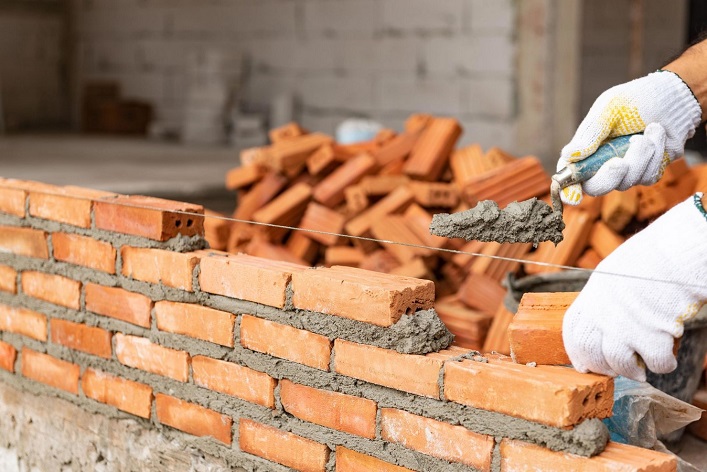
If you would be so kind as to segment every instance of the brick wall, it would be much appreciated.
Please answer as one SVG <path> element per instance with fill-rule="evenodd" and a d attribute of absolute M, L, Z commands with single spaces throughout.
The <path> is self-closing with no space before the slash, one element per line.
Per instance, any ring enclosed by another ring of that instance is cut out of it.
<path fill-rule="evenodd" d="M 182 120 L 187 84 L 187 62 L 191 53 L 214 50 L 224 55 L 223 74 L 247 102 L 263 105 L 279 93 L 292 91 L 302 103 L 301 116 L 294 117 L 306 127 L 331 133 L 340 120 L 353 114 L 379 119 L 387 125 L 400 127 L 410 112 L 426 112 L 459 117 L 465 128 L 465 139 L 488 147 L 492 145 L 513 149 L 513 128 L 515 111 L 515 35 L 516 7 L 512 0 L 254 0 L 203 2 L 193 0 L 173 2 L 126 0 L 73 1 L 80 79 L 119 79 L 125 95 L 150 100 L 156 105 L 157 117 L 178 128 Z"/>
<path fill-rule="evenodd" d="M 35 394 L 58 397 L 96 414 L 132 419 L 148 432 L 157 429 L 168 438 L 178 433 L 187 444 L 224 464 L 262 470 L 283 470 L 280 465 L 300 470 L 518 470 L 529 455 L 547 470 L 600 470 L 604 463 L 627 470 L 674 470 L 674 463 L 660 454 L 607 442 L 607 430 L 599 420 L 611 414 L 613 379 L 561 367 L 514 364 L 510 358 L 450 346 L 451 337 L 433 310 L 433 282 L 343 267 L 315 268 L 204 249 L 202 207 L 185 203 L 4 179 L 0 183 L 0 381 Z M 113 457 L 108 450 L 97 452 L 99 457 Z M 71 449 L 61 455 L 64 465 Z"/>
<path fill-rule="evenodd" d="M 66 125 L 67 116 L 68 94 L 65 71 L 66 64 L 64 15 L 60 8 L 59 2 L 55 0 L 36 2 L 17 0 L 7 0 L 0 4 L 0 94 L 6 128 L 10 130 L 46 126 Z"/>

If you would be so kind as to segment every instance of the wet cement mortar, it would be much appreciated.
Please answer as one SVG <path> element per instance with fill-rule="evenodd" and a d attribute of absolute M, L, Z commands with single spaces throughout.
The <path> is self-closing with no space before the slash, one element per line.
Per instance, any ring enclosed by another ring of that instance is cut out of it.
<path fill-rule="evenodd" d="M 429 228 L 431 234 L 451 238 L 462 238 L 468 241 L 474 240 L 486 242 L 513 243 L 523 242 L 536 244 L 545 241 L 551 241 L 556 244 L 562 241 L 564 225 L 561 212 L 555 212 L 550 205 L 536 198 L 532 198 L 522 202 L 511 202 L 505 209 L 500 209 L 496 202 L 489 200 L 481 201 L 473 209 L 451 214 L 443 213 L 435 214 Z"/>
<path fill-rule="evenodd" d="M 505 437 L 534 443 L 556 450 L 590 456 L 602 451 L 609 437 L 606 428 L 600 420 L 587 420 L 570 430 L 563 430 L 500 414 L 453 403 L 414 395 L 299 364 L 242 348 L 238 339 L 240 316 L 237 317 L 234 342 L 236 348 L 229 348 L 170 333 L 157 331 L 153 317 L 153 327 L 146 329 L 117 320 L 85 312 L 82 295 L 80 311 L 60 307 L 20 294 L 15 295 L 0 293 L 0 303 L 28 308 L 53 317 L 82 322 L 118 332 L 145 337 L 166 347 L 187 351 L 191 356 L 204 355 L 241 364 L 279 379 L 285 378 L 304 385 L 371 399 L 382 408 L 397 408 L 493 436 L 499 441 Z M 196 303 L 237 314 L 250 314 L 328 336 L 389 348 L 405 353 L 420 353 L 436 351 L 448 346 L 453 338 L 432 309 L 405 316 L 393 327 L 383 328 L 335 316 L 292 309 L 290 298 L 284 310 L 200 292 L 197 283 L 195 293 L 137 281 L 51 260 L 38 260 L 0 253 L 0 261 L 21 270 L 36 270 L 63 275 L 82 281 L 123 288 L 149 296 L 155 301 L 166 300 Z M 271 410 L 187 383 L 180 382 L 122 365 L 115 359 L 102 359 L 52 344 L 46 344 L 10 333 L 0 333 L 0 338 L 20 350 L 24 346 L 72 362 L 150 385 L 156 393 L 164 393 L 197 403 L 235 418 L 247 417 L 328 445 L 332 450 L 341 445 L 411 469 L 428 471 L 473 470 L 467 466 L 449 463 L 381 440 L 366 440 L 299 420 L 283 410 L 278 397 L 276 410 Z M 253 462 L 253 456 L 237 451 L 237 445 L 227 448 L 210 439 L 195 439 L 188 436 L 189 443 L 205 453 L 224 460 L 230 466 L 241 466 L 248 470 L 285 470 L 269 462 Z M 124 413 L 80 396 L 75 397 L 3 372 L 2 378 L 38 394 L 58 396 L 110 418 L 125 418 Z M 168 438 L 182 434 L 152 421 Z M 65 231 L 64 225 L 52 225 L 48 231 Z M 202 246 L 202 241 L 191 241 L 191 248 Z M 21 371 L 21 359 L 17 359 L 16 372 Z M 334 470 L 333 454 L 327 469 Z M 498 470 L 499 460 L 494 457 L 494 470 Z M 140 243 L 145 241 L 130 241 L 131 245 Z M 198 283 L 198 270 L 193 276 Z"/>

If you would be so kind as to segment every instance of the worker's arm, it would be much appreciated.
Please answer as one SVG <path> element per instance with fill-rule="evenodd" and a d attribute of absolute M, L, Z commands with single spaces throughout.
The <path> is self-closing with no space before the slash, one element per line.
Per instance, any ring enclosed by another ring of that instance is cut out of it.
<path fill-rule="evenodd" d="M 599 96 L 578 128 L 572 140 L 562 150 L 558 165 L 558 171 L 569 163 L 579 161 L 594 153 L 605 140 L 617 136 L 643 133 L 631 138 L 629 149 L 624 157 L 610 160 L 593 177 L 582 184 L 575 184 L 563 189 L 561 196 L 564 203 L 576 206 L 581 200 L 583 191 L 591 195 L 602 195 L 614 189 L 625 190 L 634 185 L 649 185 L 655 183 L 662 175 L 668 163 L 683 154 L 685 142 L 692 136 L 707 111 L 707 41 L 693 46 L 663 69 L 627 83 L 613 87 Z"/>
<path fill-rule="evenodd" d="M 707 299 L 707 216 L 702 203 L 707 199 L 698 193 L 667 212 L 645 229 L 628 240 L 600 263 L 575 301 L 566 312 L 563 324 L 563 338 L 566 350 L 574 367 L 580 371 L 623 376 L 642 381 L 646 378 L 645 367 L 656 373 L 667 373 L 676 368 L 677 362 L 673 352 L 674 340 L 682 336 L 685 323 L 694 318 Z"/>

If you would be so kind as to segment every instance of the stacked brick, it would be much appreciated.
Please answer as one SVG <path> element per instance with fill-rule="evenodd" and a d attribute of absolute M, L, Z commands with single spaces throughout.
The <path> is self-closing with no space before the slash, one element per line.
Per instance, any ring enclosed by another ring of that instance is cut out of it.
<path fill-rule="evenodd" d="M 500 206 L 538 196 L 549 201 L 549 177 L 535 157 L 516 158 L 495 147 L 485 152 L 477 145 L 454 149 L 462 127 L 453 119 L 417 114 L 409 117 L 401 134 L 385 129 L 369 142 L 341 146 L 322 133 L 310 133 L 293 123 L 270 131 L 271 145 L 245 150 L 241 156 L 242 165 L 228 173 L 225 186 L 238 192 L 238 205 L 233 215 L 235 219 L 299 228 L 304 232 L 244 223 L 220 225 L 231 237 L 218 239 L 220 249 L 309 265 L 342 265 L 435 280 L 438 299 L 435 309 L 456 337 L 456 345 L 467 348 L 509 354 L 507 328 L 512 316 L 501 303 L 506 290 L 501 283 L 508 273 L 533 274 L 562 270 L 544 265 L 511 261 L 435 250 L 446 249 L 558 265 L 570 265 L 591 269 L 633 233 L 693 192 L 704 169 L 688 169 L 683 159 L 671 165 L 658 185 L 612 193 L 602 198 L 587 198 L 579 208 L 565 208 L 565 240 L 556 247 L 549 242 L 532 249 L 531 244 L 499 244 L 451 240 L 430 235 L 428 229 L 433 213 L 465 211 L 481 200 L 495 200 Z M 403 245 L 382 243 L 360 238 L 395 241 Z M 349 235 L 342 238 L 331 233 Z"/>
<path fill-rule="evenodd" d="M 368 470 L 477 470 L 525 470 L 530 458 L 544 470 L 675 470 L 675 463 L 665 454 L 609 443 L 601 420 L 611 413 L 613 380 L 556 366 L 533 367 L 511 363 L 510 358 L 450 346 L 439 327 L 434 321 L 434 286 L 429 281 L 347 267 L 319 268 L 204 249 L 202 208 L 179 202 L 113 195 L 80 189 L 4 180 L 0 182 L 0 380 L 31 391 L 60 397 L 96 413 L 131 417 L 145 427 L 158 429 L 232 465 L 261 470 L 347 471 Z M 425 328 L 404 338 L 414 345 L 394 341 L 400 326 Z"/>

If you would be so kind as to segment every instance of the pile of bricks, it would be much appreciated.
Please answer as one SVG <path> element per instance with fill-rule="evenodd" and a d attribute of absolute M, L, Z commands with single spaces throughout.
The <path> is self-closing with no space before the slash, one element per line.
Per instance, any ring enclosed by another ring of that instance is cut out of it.
<path fill-rule="evenodd" d="M 434 314 L 434 287 L 431 281 L 340 266 L 320 268 L 204 249 L 204 220 L 199 206 L 144 197 L 130 197 L 74 188 L 4 180 L 0 182 L 0 380 L 33 392 L 56 396 L 93 412 L 132 419 L 144 428 L 157 429 L 231 465 L 261 470 L 283 470 L 280 465 L 304 471 L 410 470 L 507 471 L 535 468 L 545 470 L 598 470 L 675 471 L 677 462 L 666 454 L 608 442 L 602 419 L 611 414 L 613 400 L 613 379 L 557 366 L 526 366 L 501 355 L 484 355 L 464 348 L 443 346 L 409 354 L 387 345 L 400 322 Z M 431 328 L 422 334 L 432 340 L 439 335 Z"/>
<path fill-rule="evenodd" d="M 222 222 L 206 235 L 214 247 L 233 253 L 242 253 L 305 265 L 343 265 L 435 281 L 438 300 L 435 307 L 442 320 L 455 335 L 459 347 L 509 354 L 507 330 L 512 315 L 502 303 L 506 291 L 501 282 L 508 273 L 533 274 L 558 270 L 543 266 L 441 251 L 435 249 L 455 249 L 470 253 L 592 268 L 635 231 L 694 191 L 699 177 L 707 184 L 707 167 L 689 170 L 682 159 L 669 166 L 659 185 L 612 193 L 602 198 L 587 198 L 579 208 L 565 208 L 565 240 L 556 247 L 551 243 L 540 244 L 536 250 L 529 244 L 502 244 L 441 238 L 429 234 L 428 226 L 434 213 L 464 211 L 482 200 L 492 199 L 502 207 L 513 201 L 539 197 L 549 200 L 549 177 L 535 157 L 516 158 L 495 147 L 485 152 L 477 145 L 454 149 L 462 130 L 456 120 L 419 114 L 409 117 L 401 134 L 385 128 L 372 141 L 343 146 L 322 133 L 310 133 L 293 123 L 270 131 L 271 145 L 245 150 L 241 155 L 242 165 L 228 173 L 225 186 L 238 192 L 238 203 L 232 217 L 240 220 L 295 227 L 304 232 L 237 222 L 232 226 Z M 357 237 L 394 241 L 409 245 L 381 244 Z M 328 233 L 349 235 L 354 238 L 339 237 Z"/>

